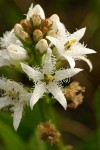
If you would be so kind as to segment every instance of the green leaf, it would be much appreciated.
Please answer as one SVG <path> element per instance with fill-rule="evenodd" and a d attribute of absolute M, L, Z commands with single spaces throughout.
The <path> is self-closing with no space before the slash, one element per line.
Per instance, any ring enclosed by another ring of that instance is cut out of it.
<path fill-rule="evenodd" d="M 16 132 L 13 132 L 15 131 L 11 129 L 10 126 L 9 126 L 3 122 L 1 120 L 0 123 L 0 138 L 2 141 L 3 145 L 3 149 L 6 150 L 19 150 L 17 149 L 22 150 L 23 150 L 24 143 L 20 137 L 18 136 Z"/>

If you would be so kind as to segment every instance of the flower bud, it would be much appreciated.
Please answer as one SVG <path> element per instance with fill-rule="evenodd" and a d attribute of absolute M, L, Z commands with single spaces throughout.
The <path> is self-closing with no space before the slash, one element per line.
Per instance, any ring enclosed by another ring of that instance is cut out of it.
<path fill-rule="evenodd" d="M 38 27 L 41 23 L 41 18 L 39 14 L 33 14 L 31 18 L 33 25 L 33 26 Z"/>
<path fill-rule="evenodd" d="M 48 22 L 48 27 L 52 25 L 53 22 L 52 21 L 49 17 L 47 20 L 46 18 L 47 24 Z"/>
<path fill-rule="evenodd" d="M 55 22 L 56 21 L 60 21 L 60 19 L 58 15 L 57 14 L 53 14 L 50 18 L 51 20 Z"/>
<path fill-rule="evenodd" d="M 14 29 L 15 34 L 18 38 L 19 36 L 21 31 L 23 31 L 23 27 L 19 24 L 15 24 Z"/>
<path fill-rule="evenodd" d="M 13 44 L 9 44 L 11 45 L 7 48 L 8 52 L 8 56 L 9 55 L 11 59 L 16 60 L 18 61 L 27 59 L 28 58 L 27 51 L 22 47 L 18 45 Z"/>
<path fill-rule="evenodd" d="M 48 44 L 46 40 L 45 39 L 41 39 L 36 45 L 36 49 L 39 54 L 43 54 L 47 52 L 48 46 Z"/>
<path fill-rule="evenodd" d="M 37 29 L 33 32 L 33 38 L 35 42 L 37 42 L 43 38 L 43 34 L 41 30 Z"/>
<path fill-rule="evenodd" d="M 21 20 L 20 24 L 21 24 L 24 30 L 30 34 L 32 33 L 32 29 L 31 24 L 27 19 L 22 19 L 24 20 Z"/>
<path fill-rule="evenodd" d="M 57 37 L 56 36 L 56 32 L 53 30 L 51 30 L 47 32 L 47 36 Z"/>
<path fill-rule="evenodd" d="M 19 36 L 20 40 L 26 44 L 32 44 L 32 41 L 30 36 L 27 32 L 23 31 L 21 31 Z"/>

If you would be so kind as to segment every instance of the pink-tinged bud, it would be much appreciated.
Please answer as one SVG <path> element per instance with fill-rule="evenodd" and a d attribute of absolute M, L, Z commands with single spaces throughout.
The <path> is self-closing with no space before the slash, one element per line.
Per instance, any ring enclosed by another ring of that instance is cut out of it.
<path fill-rule="evenodd" d="M 20 24 L 21 24 L 24 30 L 30 34 L 32 34 L 32 29 L 30 21 L 26 20 L 28 19 L 24 19 L 22 20 L 21 20 Z"/>
<path fill-rule="evenodd" d="M 34 27 L 38 27 L 41 23 L 41 18 L 39 14 L 33 14 L 31 18 L 32 22 Z"/>
<path fill-rule="evenodd" d="M 33 38 L 35 42 L 37 42 L 43 38 L 43 34 L 41 30 L 37 29 L 33 32 Z"/>
<path fill-rule="evenodd" d="M 20 40 L 26 44 L 32 44 L 32 41 L 30 36 L 27 32 L 23 31 L 21 31 L 19 37 Z"/>
<path fill-rule="evenodd" d="M 56 32 L 53 30 L 51 30 L 47 32 L 47 36 L 57 37 L 56 36 Z"/>
<path fill-rule="evenodd" d="M 19 24 L 15 24 L 14 29 L 15 34 L 18 38 L 20 34 L 20 32 L 24 31 L 23 30 L 23 27 Z"/>
<path fill-rule="evenodd" d="M 54 22 L 49 18 L 47 19 L 46 20 L 49 28 L 52 24 Z"/>
<path fill-rule="evenodd" d="M 39 54 L 43 54 L 47 52 L 48 46 L 48 44 L 46 40 L 45 39 L 41 39 L 36 45 L 36 49 Z"/>

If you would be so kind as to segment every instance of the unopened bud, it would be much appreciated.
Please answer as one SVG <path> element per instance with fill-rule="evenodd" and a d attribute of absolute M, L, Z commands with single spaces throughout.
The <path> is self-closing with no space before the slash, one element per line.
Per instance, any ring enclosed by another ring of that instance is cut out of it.
<path fill-rule="evenodd" d="M 57 37 L 56 36 L 56 32 L 53 30 L 51 30 L 47 32 L 47 36 Z"/>
<path fill-rule="evenodd" d="M 32 29 L 31 24 L 27 19 L 22 19 L 24 20 L 21 20 L 20 24 L 21 24 L 24 30 L 30 34 L 32 33 Z"/>
<path fill-rule="evenodd" d="M 51 26 L 53 22 L 51 22 L 53 21 L 49 18 L 47 19 L 46 20 L 48 24 L 48 26 Z"/>
<path fill-rule="evenodd" d="M 43 54 L 47 52 L 48 46 L 48 44 L 46 40 L 45 39 L 41 39 L 36 45 L 36 49 L 39 54 Z"/>
<path fill-rule="evenodd" d="M 18 38 L 20 34 L 23 30 L 23 27 L 19 24 L 15 24 L 14 29 L 15 34 Z"/>
<path fill-rule="evenodd" d="M 55 22 L 56 21 L 60 21 L 60 19 L 58 15 L 57 14 L 53 14 L 50 18 L 51 20 Z"/>
<path fill-rule="evenodd" d="M 43 34 L 41 30 L 37 29 L 33 32 L 33 38 L 35 42 L 37 42 L 43 38 Z"/>
<path fill-rule="evenodd" d="M 33 25 L 34 26 L 36 27 L 40 25 L 41 23 L 41 18 L 39 14 L 33 14 L 33 16 L 31 18 Z"/>
<path fill-rule="evenodd" d="M 8 52 L 9 55 L 11 59 L 16 60 L 18 61 L 27 59 L 28 58 L 27 51 L 22 47 L 18 45 L 13 44 L 9 44 L 11 45 L 7 48 Z"/>
<path fill-rule="evenodd" d="M 43 31 L 43 35 L 46 35 L 48 31 L 48 28 L 46 27 L 44 27 L 42 33 Z"/>
<path fill-rule="evenodd" d="M 27 32 L 23 31 L 21 32 L 20 33 L 19 37 L 21 41 L 27 44 L 32 44 L 32 41 L 30 36 Z"/>

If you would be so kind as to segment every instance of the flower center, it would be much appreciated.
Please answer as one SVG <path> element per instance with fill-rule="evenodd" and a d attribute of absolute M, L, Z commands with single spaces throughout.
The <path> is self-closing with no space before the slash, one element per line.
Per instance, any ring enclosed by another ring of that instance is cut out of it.
<path fill-rule="evenodd" d="M 19 92 L 15 92 L 13 88 L 11 91 L 10 89 L 7 93 L 9 97 L 13 100 L 19 100 Z"/>
<path fill-rule="evenodd" d="M 65 50 L 69 50 L 71 46 L 75 43 L 76 43 L 76 40 L 74 39 L 70 41 L 68 41 L 64 44 Z"/>
<path fill-rule="evenodd" d="M 54 80 L 54 76 L 52 75 L 44 75 L 44 80 L 48 85 L 49 82 Z"/>

